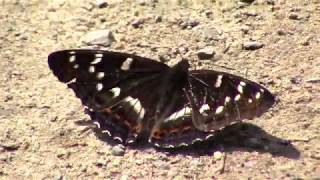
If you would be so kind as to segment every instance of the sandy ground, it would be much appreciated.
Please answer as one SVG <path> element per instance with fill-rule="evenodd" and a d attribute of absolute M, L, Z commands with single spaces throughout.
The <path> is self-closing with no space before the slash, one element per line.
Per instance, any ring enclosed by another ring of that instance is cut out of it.
<path fill-rule="evenodd" d="M 109 1 L 108 7 L 98 8 L 95 1 L 77 0 L 73 1 L 63 0 L 43 1 L 39 0 L 21 1 L 2 0 L 0 14 L 0 70 L 1 74 L 0 85 L 0 179 L 7 179 L 158 179 L 313 179 L 320 178 L 320 37 L 320 4 L 318 0 L 305 1 L 301 0 L 256 1 L 249 5 L 241 5 L 236 1 L 209 0 L 161 1 Z M 194 68 L 223 70 L 252 79 L 265 85 L 277 96 L 277 103 L 274 108 L 264 115 L 251 121 L 235 132 L 235 137 L 223 136 L 212 142 L 217 147 L 207 149 L 205 153 L 199 153 L 199 148 L 186 152 L 180 151 L 173 154 L 149 148 L 136 149 L 127 147 L 123 156 L 114 156 L 112 145 L 97 138 L 91 129 L 83 125 L 90 120 L 83 112 L 80 102 L 68 88 L 57 80 L 50 71 L 47 64 L 47 55 L 54 50 L 87 46 L 83 41 L 89 32 L 107 29 L 114 34 L 115 39 L 110 48 L 114 50 L 134 53 L 172 64 L 182 58 L 187 58 Z M 207 60 L 200 60 L 196 54 L 202 48 L 212 48 L 215 52 L 214 57 Z M 249 40 L 263 44 L 262 48 L 255 50 L 245 50 L 242 45 Z M 216 151 L 223 153 L 221 158 Z M 222 170 L 225 155 L 225 166 Z"/>

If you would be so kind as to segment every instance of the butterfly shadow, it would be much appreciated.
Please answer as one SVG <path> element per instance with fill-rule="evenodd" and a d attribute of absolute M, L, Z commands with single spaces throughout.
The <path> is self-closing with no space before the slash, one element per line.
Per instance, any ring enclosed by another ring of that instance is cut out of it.
<path fill-rule="evenodd" d="M 280 156 L 292 159 L 299 159 L 301 153 L 287 140 L 276 137 L 268 133 L 259 127 L 253 124 L 247 123 L 238 123 L 233 125 L 232 125 L 225 128 L 219 132 L 211 139 L 205 142 L 198 143 L 191 146 L 187 148 L 173 149 L 160 149 L 160 151 L 167 151 L 173 154 L 180 154 L 196 156 L 207 155 L 211 155 L 217 151 L 222 151 L 228 153 L 238 151 L 254 152 L 254 151 L 262 153 L 269 153 L 274 156 Z"/>
<path fill-rule="evenodd" d="M 287 140 L 276 137 L 268 133 L 261 128 L 253 124 L 241 122 L 227 127 L 216 133 L 212 138 L 208 140 L 203 142 L 199 142 L 187 147 L 176 148 L 172 149 L 156 148 L 157 151 L 163 152 L 170 155 L 174 155 L 178 154 L 195 156 L 210 155 L 217 151 L 222 151 L 228 153 L 238 151 L 269 153 L 275 156 L 280 156 L 292 159 L 299 159 L 301 153 Z M 98 131 L 94 131 L 97 138 L 107 143 L 112 146 L 120 145 L 116 142 L 110 137 L 106 136 Z M 137 150 L 146 151 L 153 151 L 153 146 L 149 144 L 137 144 L 139 145 L 129 146 L 128 148 Z"/>

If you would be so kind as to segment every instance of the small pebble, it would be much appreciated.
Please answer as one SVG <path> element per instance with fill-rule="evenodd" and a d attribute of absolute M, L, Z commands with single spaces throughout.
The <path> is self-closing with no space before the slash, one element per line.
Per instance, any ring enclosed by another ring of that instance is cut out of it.
<path fill-rule="evenodd" d="M 52 116 L 54 117 L 50 117 L 49 120 L 51 122 L 56 122 L 58 120 L 58 116 Z"/>
<path fill-rule="evenodd" d="M 83 172 L 87 172 L 88 168 L 86 165 L 84 165 L 80 167 L 80 171 Z"/>
<path fill-rule="evenodd" d="M 95 45 L 110 46 L 115 40 L 115 39 L 112 32 L 111 31 L 106 29 L 107 30 L 101 30 L 90 32 L 87 34 L 84 40 L 84 42 L 88 44 L 89 45 Z"/>
<path fill-rule="evenodd" d="M 320 153 L 314 153 L 316 154 L 312 154 L 311 157 L 315 159 L 320 160 Z"/>
<path fill-rule="evenodd" d="M 147 5 L 153 5 L 159 1 L 157 0 L 136 0 L 138 4 L 142 6 Z"/>
<path fill-rule="evenodd" d="M 141 165 L 144 164 L 144 161 L 140 159 L 136 159 L 138 160 L 135 160 L 135 162 L 137 165 Z"/>
<path fill-rule="evenodd" d="M 248 33 L 250 29 L 250 27 L 248 26 L 242 26 L 241 28 L 240 26 L 240 30 L 245 34 L 249 34 Z"/>
<path fill-rule="evenodd" d="M 194 19 L 184 19 L 179 22 L 178 23 L 182 29 L 192 28 L 198 25 L 199 25 L 200 22 Z"/>
<path fill-rule="evenodd" d="M 159 16 L 159 15 L 155 17 L 155 22 L 157 23 L 162 22 L 163 18 L 162 20 L 162 16 Z"/>
<path fill-rule="evenodd" d="M 302 77 L 298 75 L 298 76 L 291 77 L 290 81 L 292 82 L 290 83 L 296 84 L 300 84 L 302 81 Z"/>
<path fill-rule="evenodd" d="M 190 50 L 186 47 L 179 47 L 178 50 L 180 54 L 185 54 Z"/>
<path fill-rule="evenodd" d="M 107 162 L 108 163 L 106 159 L 98 159 L 95 163 L 95 165 L 99 167 L 106 166 L 107 166 Z"/>
<path fill-rule="evenodd" d="M 300 41 L 301 45 L 306 46 L 310 45 L 310 39 L 312 38 L 309 37 L 304 38 L 301 42 Z"/>
<path fill-rule="evenodd" d="M 279 29 L 278 31 L 277 29 L 277 33 L 279 36 L 283 36 L 287 34 L 283 29 Z"/>
<path fill-rule="evenodd" d="M 131 25 L 135 28 L 139 28 L 143 22 L 141 20 L 137 19 L 136 19 L 132 21 Z"/>
<path fill-rule="evenodd" d="M 239 0 L 239 2 L 246 3 L 253 3 L 255 1 L 253 0 Z"/>
<path fill-rule="evenodd" d="M 244 165 L 243 163 L 244 167 L 251 168 L 255 166 L 257 162 L 255 161 L 251 161 L 253 160 L 245 162 L 244 161 Z"/>
<path fill-rule="evenodd" d="M 198 58 L 202 60 L 204 59 L 208 59 L 212 58 L 215 54 L 215 52 L 213 48 L 211 47 L 206 47 L 202 49 L 197 52 L 197 54 Z"/>
<path fill-rule="evenodd" d="M 214 155 L 214 160 L 217 161 L 222 159 L 223 155 L 223 153 L 219 151 L 215 151 L 217 152 L 214 152 L 213 157 Z"/>
<path fill-rule="evenodd" d="M 108 6 L 108 4 L 106 0 L 97 0 L 96 2 L 96 6 L 99 8 L 104 8 Z"/>
<path fill-rule="evenodd" d="M 54 179 L 57 180 L 63 180 L 64 178 L 64 176 L 63 175 L 59 173 Z"/>
<path fill-rule="evenodd" d="M 289 19 L 294 20 L 299 20 L 299 17 L 297 13 L 292 13 L 290 14 L 289 15 Z"/>
<path fill-rule="evenodd" d="M 146 5 L 146 0 L 137 0 L 137 3 L 142 6 Z"/>
<path fill-rule="evenodd" d="M 275 5 L 275 1 L 273 0 L 266 0 L 267 4 L 270 5 Z"/>
<path fill-rule="evenodd" d="M 13 143 L 15 142 L 11 143 L 6 143 L 0 144 L 0 148 L 1 147 L 6 150 L 8 151 L 12 151 L 17 150 L 21 147 L 20 146 L 18 143 Z"/>
<path fill-rule="evenodd" d="M 125 147 L 122 145 L 121 144 L 114 146 L 112 149 L 112 155 L 117 156 L 123 156 L 125 152 Z"/>
<path fill-rule="evenodd" d="M 120 180 L 129 180 L 130 178 L 126 175 L 122 175 L 120 178 Z"/>
<path fill-rule="evenodd" d="M 249 41 L 251 42 L 244 42 L 243 45 L 243 49 L 248 50 L 256 50 L 261 48 L 265 45 L 259 42 L 253 41 Z"/>

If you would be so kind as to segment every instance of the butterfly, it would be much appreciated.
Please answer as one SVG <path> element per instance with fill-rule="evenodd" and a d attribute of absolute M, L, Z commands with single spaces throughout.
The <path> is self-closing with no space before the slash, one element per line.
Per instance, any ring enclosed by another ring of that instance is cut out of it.
<path fill-rule="evenodd" d="M 245 119 L 252 119 L 259 116 L 268 110 L 275 103 L 275 97 L 264 87 L 248 79 L 227 73 L 210 70 L 189 70 L 189 64 L 187 60 L 182 60 L 172 67 L 154 60 L 127 53 L 98 50 L 80 49 L 70 49 L 51 53 L 48 57 L 48 64 L 54 75 L 62 82 L 72 89 L 85 107 L 85 111 L 90 117 L 99 132 L 111 137 L 118 142 L 128 145 L 145 142 L 161 148 L 168 148 L 185 147 L 211 138 L 217 132 L 225 127 Z"/>

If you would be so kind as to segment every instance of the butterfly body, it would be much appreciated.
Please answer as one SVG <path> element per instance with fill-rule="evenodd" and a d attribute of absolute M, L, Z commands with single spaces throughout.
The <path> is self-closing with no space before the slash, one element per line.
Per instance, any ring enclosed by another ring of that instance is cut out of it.
<path fill-rule="evenodd" d="M 256 83 L 241 77 L 222 72 L 202 70 L 189 71 L 189 63 L 184 59 L 172 67 L 150 59 L 130 54 L 116 52 L 96 50 L 82 50 L 76 49 L 55 52 L 49 55 L 48 60 L 49 66 L 56 77 L 70 87 L 81 100 L 92 120 L 96 124 L 99 131 L 124 144 L 136 143 L 140 141 L 147 141 L 159 147 L 170 148 L 180 146 L 186 146 L 196 142 L 208 139 L 213 136 L 215 132 L 233 123 L 246 119 L 251 119 L 260 115 L 271 107 L 274 102 L 274 97 L 267 89 Z"/>

